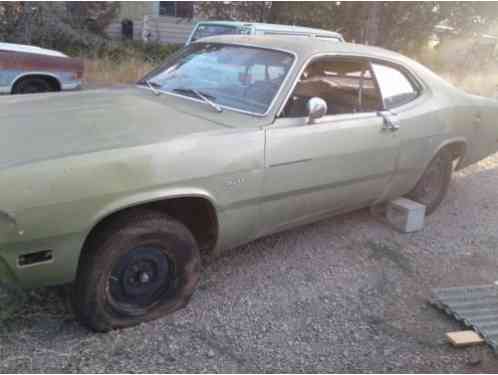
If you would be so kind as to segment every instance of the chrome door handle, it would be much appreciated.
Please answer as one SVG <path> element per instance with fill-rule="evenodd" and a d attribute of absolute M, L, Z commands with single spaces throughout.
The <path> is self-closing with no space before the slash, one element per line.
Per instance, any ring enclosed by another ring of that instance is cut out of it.
<path fill-rule="evenodd" d="M 399 130 L 400 126 L 399 120 L 396 117 L 397 115 L 389 111 L 379 111 L 378 114 L 383 120 L 383 129 L 386 130 L 395 131 Z"/>

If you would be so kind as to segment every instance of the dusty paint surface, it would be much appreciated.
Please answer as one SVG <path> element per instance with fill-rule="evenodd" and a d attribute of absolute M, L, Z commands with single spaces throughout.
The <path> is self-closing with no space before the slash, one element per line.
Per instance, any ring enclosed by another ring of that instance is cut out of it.
<path fill-rule="evenodd" d="M 82 247 L 90 230 L 104 218 L 125 208 L 175 197 L 195 197 L 204 199 L 215 207 L 219 231 L 215 249 L 216 253 L 266 235 L 404 195 L 413 189 L 423 171 L 438 151 L 450 143 L 460 142 L 466 146 L 461 166 L 465 167 L 495 152 L 497 148 L 498 128 L 495 122 L 498 106 L 493 100 L 468 95 L 454 88 L 420 65 L 400 55 L 380 49 L 341 43 L 280 37 L 212 37 L 209 42 L 232 43 L 291 51 L 297 57 L 296 63 L 273 104 L 266 115 L 256 116 L 226 109 L 220 114 L 200 100 L 166 94 L 156 95 L 144 85 L 120 90 L 95 90 L 64 95 L 50 94 L 3 98 L 0 102 L 0 210 L 15 221 L 14 228 L 0 231 L 0 256 L 9 268 L 15 281 L 26 287 L 61 284 L 73 281 Z M 324 54 L 355 56 L 401 65 L 418 77 L 424 88 L 415 100 L 393 110 L 400 123 L 398 131 L 386 130 L 376 112 L 326 116 L 309 126 L 306 118 L 279 118 L 278 114 L 306 62 L 315 55 Z M 48 249 L 53 250 L 53 261 L 30 267 L 17 267 L 19 255 Z M 27 148 L 26 139 L 33 140 Z"/>
<path fill-rule="evenodd" d="M 92 333 L 78 324 L 57 288 L 47 288 L 29 292 L 26 301 L 19 301 L 18 312 L 0 324 L 0 372 L 81 372 L 85 373 L 122 372 L 197 372 L 216 373 L 335 372 L 494 373 L 498 371 L 498 357 L 485 345 L 469 348 L 454 348 L 449 344 L 445 333 L 462 329 L 461 325 L 428 304 L 432 288 L 494 283 L 498 266 L 498 153 L 491 157 L 456 174 L 447 197 L 438 211 L 428 218 L 424 230 L 416 233 L 402 234 L 375 218 L 365 209 L 267 237 L 231 251 L 216 259 L 205 258 L 199 287 L 188 306 L 168 317 L 125 330 L 117 330 L 105 335 Z"/>

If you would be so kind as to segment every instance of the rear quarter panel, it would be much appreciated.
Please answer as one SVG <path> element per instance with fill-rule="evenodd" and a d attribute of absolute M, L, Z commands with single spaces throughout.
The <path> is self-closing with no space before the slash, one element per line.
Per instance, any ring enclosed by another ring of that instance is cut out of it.
<path fill-rule="evenodd" d="M 462 168 L 478 161 L 496 151 L 497 132 L 496 121 L 498 117 L 497 105 L 494 100 L 470 95 L 451 86 L 433 73 L 422 70 L 421 76 L 428 86 L 430 94 L 418 103 L 414 102 L 414 108 L 407 111 L 401 111 L 399 115 L 403 118 L 403 113 L 408 114 L 408 126 L 404 125 L 400 130 L 402 141 L 398 167 L 400 172 L 394 181 L 390 197 L 406 194 L 413 188 L 432 159 L 443 147 L 453 143 L 463 144 L 465 150 L 464 157 L 460 162 L 457 168 Z"/>
<path fill-rule="evenodd" d="M 472 109 L 469 109 L 466 118 L 469 137 L 469 146 L 467 154 L 461 165 L 462 168 L 478 161 L 498 151 L 498 100 L 476 96 L 469 96 L 473 103 Z"/>

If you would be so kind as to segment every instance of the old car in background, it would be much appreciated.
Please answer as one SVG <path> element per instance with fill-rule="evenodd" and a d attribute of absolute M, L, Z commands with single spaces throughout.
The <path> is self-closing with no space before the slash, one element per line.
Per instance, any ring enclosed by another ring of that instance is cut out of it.
<path fill-rule="evenodd" d="M 344 42 L 343 36 L 339 33 L 331 31 L 319 29 L 298 26 L 261 23 L 253 23 L 233 21 L 201 21 L 196 24 L 187 41 L 186 45 L 202 38 L 213 36 L 234 34 L 245 35 L 278 35 L 297 36 L 312 37 L 337 42 Z"/>
<path fill-rule="evenodd" d="M 461 169 L 498 150 L 498 105 L 495 100 L 469 95 L 453 87 L 425 67 L 397 53 L 378 48 L 316 39 L 281 36 L 248 36 L 226 35 L 201 40 L 178 52 L 134 86 L 126 88 L 91 90 L 60 96 L 46 95 L 5 98 L 0 101 L 0 280 L 27 288 L 74 283 L 73 306 L 80 321 L 98 332 L 129 326 L 173 312 L 188 303 L 200 278 L 202 252 L 217 254 L 224 250 L 270 234 L 344 212 L 406 196 L 424 204 L 429 215 L 439 206 L 447 191 L 454 168 Z"/>
<path fill-rule="evenodd" d="M 83 74 L 83 62 L 79 59 L 70 58 L 61 52 L 45 49 L 39 47 L 6 43 L 0 43 L 0 94 L 25 94 L 73 90 L 80 88 Z"/>

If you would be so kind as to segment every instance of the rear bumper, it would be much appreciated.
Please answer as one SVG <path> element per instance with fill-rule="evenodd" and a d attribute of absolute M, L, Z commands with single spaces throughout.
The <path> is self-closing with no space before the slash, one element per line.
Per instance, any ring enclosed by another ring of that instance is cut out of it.
<path fill-rule="evenodd" d="M 73 91 L 81 89 L 82 85 L 82 82 L 80 81 L 70 81 L 72 82 L 68 82 L 62 83 L 61 88 L 62 91 Z"/>

